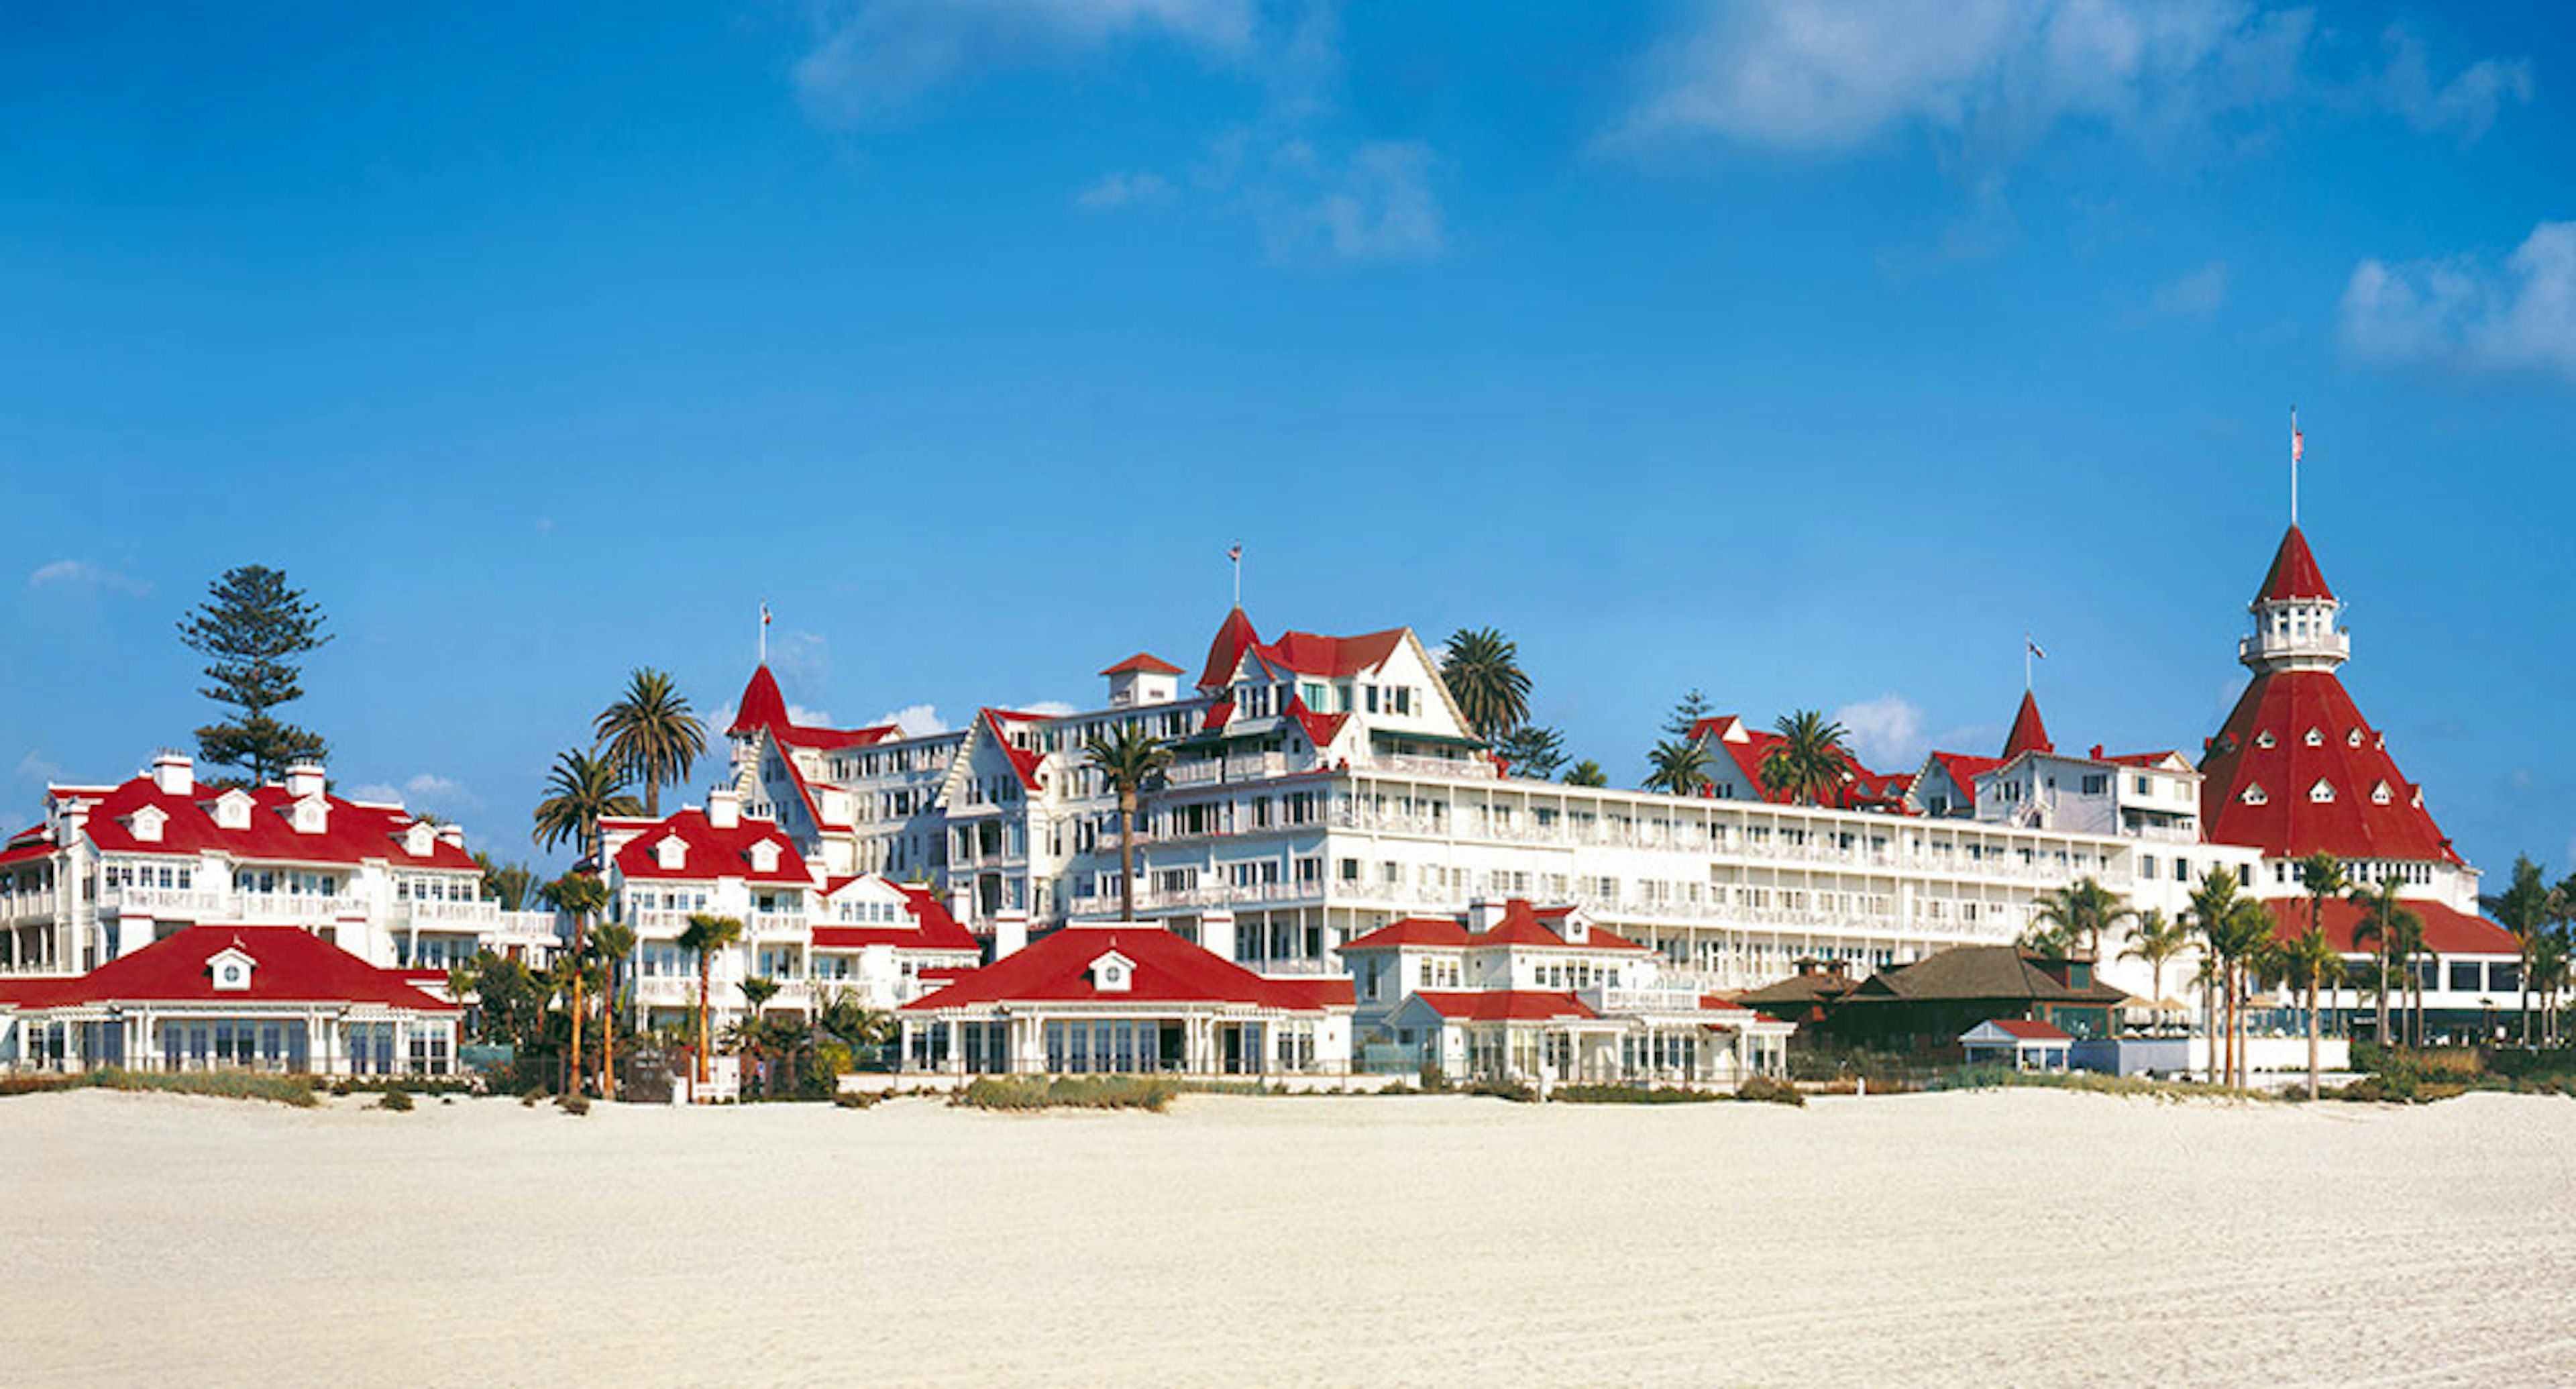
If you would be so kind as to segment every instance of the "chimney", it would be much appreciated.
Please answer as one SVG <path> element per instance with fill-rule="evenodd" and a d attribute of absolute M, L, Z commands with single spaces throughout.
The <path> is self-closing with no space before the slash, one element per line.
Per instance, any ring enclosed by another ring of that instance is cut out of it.
<path fill-rule="evenodd" d="M 298 799 L 323 793 L 326 781 L 325 767 L 320 763 L 308 760 L 290 764 L 285 770 L 284 785 L 290 797 Z"/>
<path fill-rule="evenodd" d="M 733 830 L 741 823 L 740 797 L 737 789 L 727 786 L 710 790 L 705 813 L 710 827 L 721 830 Z"/>
<path fill-rule="evenodd" d="M 450 823 L 441 823 L 435 827 L 435 836 L 440 842 L 462 850 L 465 846 L 464 835 L 461 826 Z"/>
<path fill-rule="evenodd" d="M 1025 948 L 1028 942 L 1028 917 L 1025 911 L 1014 909 L 1000 912 L 995 918 L 993 937 L 993 959 L 998 962 Z"/>
<path fill-rule="evenodd" d="M 157 753 L 151 765 L 151 776 L 158 790 L 163 794 L 173 796 L 186 796 L 193 792 L 193 760 L 189 755 L 170 749 L 163 749 Z"/>
<path fill-rule="evenodd" d="M 1490 930 L 1500 923 L 1508 905 L 1499 899 L 1479 898 L 1470 902 L 1467 914 L 1467 926 L 1470 932 L 1479 933 Z"/>
<path fill-rule="evenodd" d="M 1199 946 L 1220 958 L 1232 961 L 1236 959 L 1237 928 L 1236 917 L 1230 910 L 1214 909 L 1201 914 L 1199 925 Z"/>

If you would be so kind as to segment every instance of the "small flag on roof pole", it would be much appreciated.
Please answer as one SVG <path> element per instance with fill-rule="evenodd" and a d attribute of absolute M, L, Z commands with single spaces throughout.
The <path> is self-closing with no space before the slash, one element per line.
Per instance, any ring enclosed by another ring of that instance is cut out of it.
<path fill-rule="evenodd" d="M 765 665 L 766 655 L 766 633 L 773 620 L 770 609 L 765 601 L 760 604 L 759 651 L 760 664 Z"/>
<path fill-rule="evenodd" d="M 2026 631 L 2025 636 L 2025 687 L 2027 693 L 2033 686 L 2034 682 L 2033 659 L 2046 659 L 2046 652 Z"/>

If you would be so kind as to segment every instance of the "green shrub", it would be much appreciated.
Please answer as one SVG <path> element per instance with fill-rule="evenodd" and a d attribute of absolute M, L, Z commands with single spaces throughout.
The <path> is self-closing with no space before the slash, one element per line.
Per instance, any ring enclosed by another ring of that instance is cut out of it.
<path fill-rule="evenodd" d="M 586 1096 L 576 1093 L 572 1093 L 558 1097 L 557 1104 L 562 1111 L 572 1116 L 586 1116 L 590 1109 L 590 1102 Z"/>
<path fill-rule="evenodd" d="M 1418 1088 L 1424 1093 L 1439 1093 L 1451 1088 L 1438 1061 L 1424 1061 L 1418 1072 Z"/>
<path fill-rule="evenodd" d="M 978 1077 L 952 1098 L 951 1105 L 1001 1111 L 1029 1111 L 1058 1108 L 1165 1110 L 1179 1087 L 1172 1081 L 1154 1077 L 1104 1076 L 1053 1077 Z"/>
<path fill-rule="evenodd" d="M 1482 1078 L 1471 1081 L 1461 1088 L 1466 1094 L 1498 1098 L 1517 1103 L 1535 1103 L 1540 1097 L 1537 1090 L 1528 1083 L 1512 1078 Z"/>
<path fill-rule="evenodd" d="M 298 1075 L 219 1070 L 196 1072 L 141 1072 L 112 1067 L 64 1075 L 29 1075 L 0 1078 L 0 1096 L 89 1088 L 200 1095 L 224 1098 L 263 1100 L 299 1107 L 312 1107 L 317 1103 L 310 1078 Z"/>
<path fill-rule="evenodd" d="M 1737 1090 L 1735 1097 L 1739 1101 L 1774 1103 L 1803 1108 L 1807 1102 L 1804 1094 L 1792 1083 L 1757 1074 L 1746 1078 Z"/>
<path fill-rule="evenodd" d="M 411 1095 L 401 1088 L 386 1089 L 380 1096 L 376 1108 L 398 1112 L 411 1112 L 415 1106 Z"/>
<path fill-rule="evenodd" d="M 1652 1105 L 1703 1103 L 1723 1101 L 1732 1098 L 1718 1091 L 1656 1086 L 1612 1084 L 1577 1084 L 1558 1087 L 1550 1092 L 1550 1099 L 1572 1103 Z"/>
<path fill-rule="evenodd" d="M 887 1096 L 881 1092 L 846 1091 L 836 1094 L 832 1101 L 836 1106 L 851 1109 L 864 1109 L 869 1108 L 883 1101 Z"/>

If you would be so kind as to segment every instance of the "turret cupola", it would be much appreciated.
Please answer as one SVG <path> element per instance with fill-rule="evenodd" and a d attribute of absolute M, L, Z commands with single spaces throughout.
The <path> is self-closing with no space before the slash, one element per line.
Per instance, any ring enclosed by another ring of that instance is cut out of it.
<path fill-rule="evenodd" d="M 2337 625 L 2341 604 L 2326 583 L 2301 530 L 2294 524 L 2285 534 L 2261 588 L 2249 607 L 2254 620 L 2254 632 L 2240 641 L 2239 661 L 2258 673 L 2289 670 L 2333 671 L 2350 657 L 2349 635 Z"/>

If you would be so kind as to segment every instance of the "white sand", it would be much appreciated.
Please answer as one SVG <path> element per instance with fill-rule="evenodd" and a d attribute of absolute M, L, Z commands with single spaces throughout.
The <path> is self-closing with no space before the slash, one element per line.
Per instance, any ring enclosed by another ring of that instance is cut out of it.
<path fill-rule="evenodd" d="M 0 1101 L 0 1161 L 13 1178 L 0 1218 L 0 1382 L 961 1382 L 1662 1381 L 1779 1383 L 2568 1382 L 2576 1365 L 2576 1101 L 2474 1096 L 2425 1109 L 2191 1105 L 2026 1091 L 1773 1106 L 1528 1107 L 1455 1099 L 1186 1099 L 1170 1115 L 991 1116 L 902 1100 L 865 1112 L 783 1106 L 714 1111 L 602 1109 L 584 1121 L 499 1100 L 428 1105 L 409 1115 L 88 1092 Z"/>

